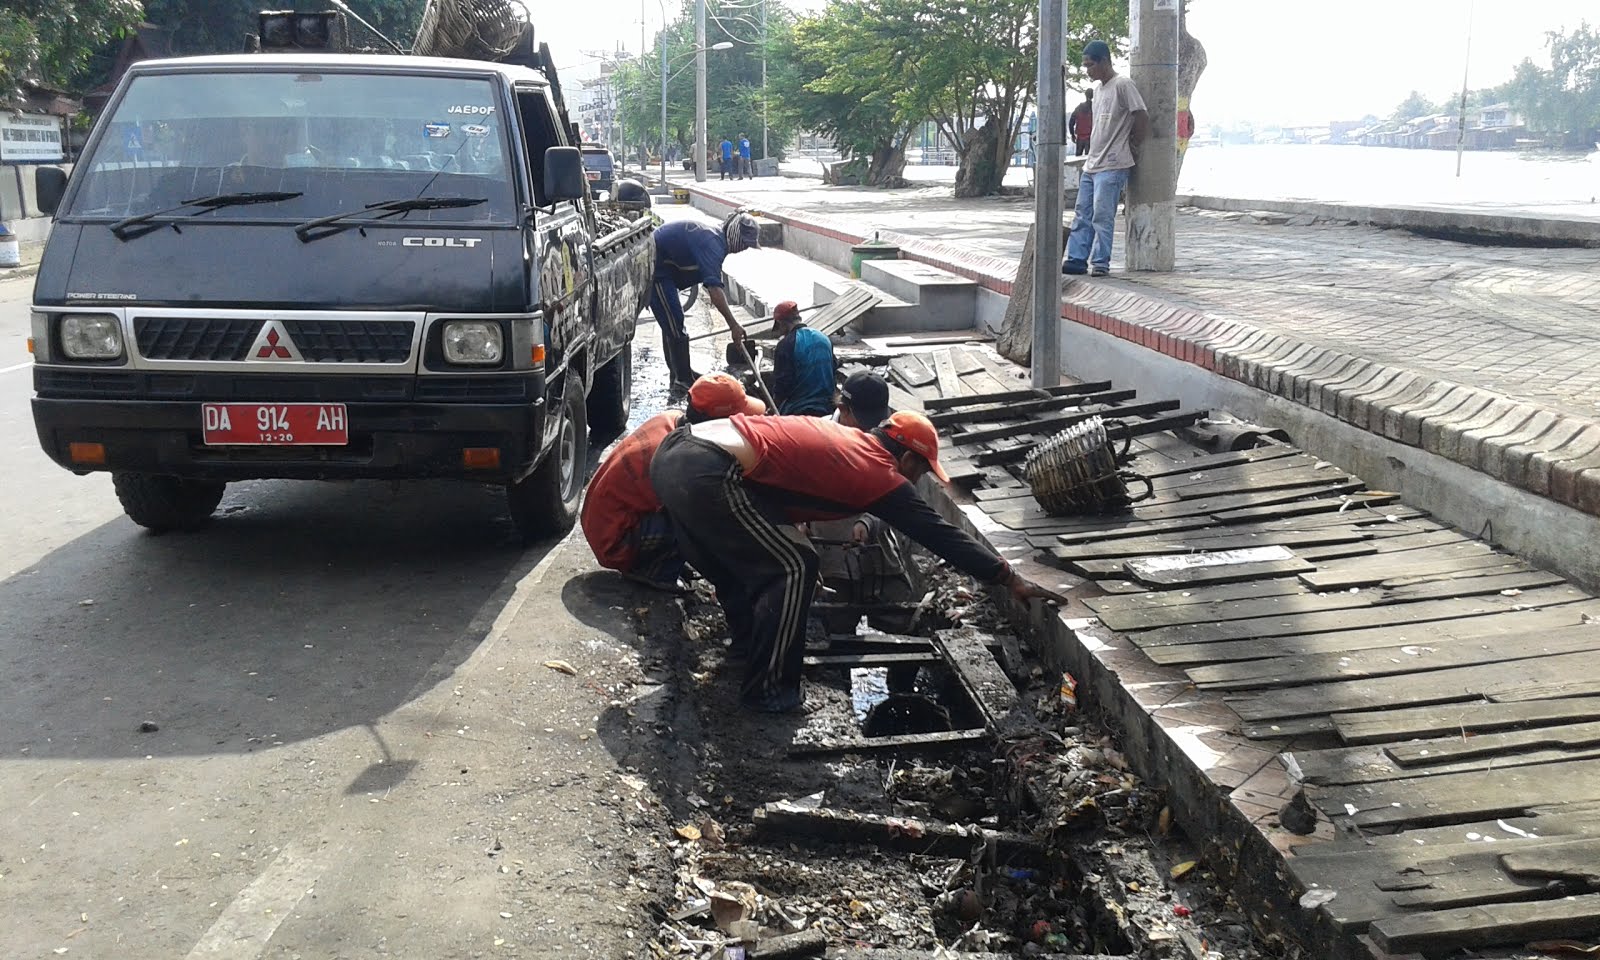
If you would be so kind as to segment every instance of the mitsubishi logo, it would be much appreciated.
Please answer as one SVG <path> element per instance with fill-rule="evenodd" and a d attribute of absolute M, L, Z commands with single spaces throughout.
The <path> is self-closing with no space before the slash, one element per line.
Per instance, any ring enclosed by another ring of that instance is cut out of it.
<path fill-rule="evenodd" d="M 271 358 L 290 359 L 288 348 L 280 344 L 280 337 L 277 329 L 273 329 L 267 334 L 265 344 L 257 351 L 257 358 Z"/>
<path fill-rule="evenodd" d="M 268 321 L 263 326 L 251 348 L 251 352 L 246 356 L 253 361 L 276 361 L 280 360 L 299 361 L 304 359 L 288 334 L 277 321 Z"/>

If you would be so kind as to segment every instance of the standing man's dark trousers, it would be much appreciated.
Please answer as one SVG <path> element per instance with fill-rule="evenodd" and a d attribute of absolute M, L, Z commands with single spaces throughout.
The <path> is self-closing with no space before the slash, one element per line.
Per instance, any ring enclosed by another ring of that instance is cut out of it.
<path fill-rule="evenodd" d="M 729 626 L 735 651 L 747 651 L 748 660 L 741 701 L 756 709 L 780 713 L 798 708 L 803 702 L 801 678 L 805 644 L 805 628 L 817 579 L 818 559 L 811 547 L 784 534 L 781 513 L 745 486 L 738 462 L 722 448 L 694 437 L 687 428 L 677 429 L 664 440 L 651 461 L 651 481 L 669 516 L 683 557 L 714 585 Z"/>
<path fill-rule="evenodd" d="M 687 388 L 696 378 L 691 363 L 689 340 L 686 330 L 682 302 L 675 284 L 671 278 L 658 275 L 654 279 L 649 303 L 650 309 L 661 331 L 663 355 L 669 370 L 671 384 Z"/>

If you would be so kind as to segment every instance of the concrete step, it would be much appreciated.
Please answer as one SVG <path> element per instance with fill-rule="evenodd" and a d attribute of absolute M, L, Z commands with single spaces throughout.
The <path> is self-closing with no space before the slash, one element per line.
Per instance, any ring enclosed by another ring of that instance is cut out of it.
<path fill-rule="evenodd" d="M 978 283 L 937 267 L 911 260 L 876 260 L 862 263 L 862 280 L 903 302 L 914 305 L 916 311 L 892 312 L 880 318 L 869 315 L 863 331 L 870 333 L 970 330 L 974 327 L 978 302 Z M 893 326 L 880 326 L 880 322 L 893 322 Z"/>
<path fill-rule="evenodd" d="M 769 315 L 776 304 L 790 299 L 803 309 L 819 302 L 815 298 L 815 290 L 822 284 L 829 284 L 844 279 L 832 270 L 780 249 L 759 248 L 728 257 L 723 264 L 729 302 L 742 304 L 758 317 Z"/>

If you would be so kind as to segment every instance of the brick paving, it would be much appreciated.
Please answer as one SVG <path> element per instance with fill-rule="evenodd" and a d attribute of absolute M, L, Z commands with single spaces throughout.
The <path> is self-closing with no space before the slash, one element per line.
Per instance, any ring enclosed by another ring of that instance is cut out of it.
<path fill-rule="evenodd" d="M 1472 244 L 1300 216 L 1184 210 L 1178 221 L 1179 268 L 1174 272 L 1074 281 L 1064 291 L 1063 316 L 1182 359 L 1593 514 L 1600 514 L 1600 249 L 1511 247 Z M 909 253 L 1007 293 L 1032 215 L 1032 200 L 1017 198 L 957 201 L 940 186 L 891 191 L 825 187 L 814 181 L 776 178 L 713 187 L 709 194 L 738 200 L 802 227 L 841 237 L 865 237 L 880 229 L 910 246 Z"/>

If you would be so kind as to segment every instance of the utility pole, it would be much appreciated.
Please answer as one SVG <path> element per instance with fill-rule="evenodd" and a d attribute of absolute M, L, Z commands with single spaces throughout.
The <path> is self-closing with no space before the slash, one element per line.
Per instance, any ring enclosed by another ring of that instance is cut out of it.
<path fill-rule="evenodd" d="M 1037 76 L 1038 112 L 1036 151 L 1034 255 L 1033 274 L 1033 325 L 1031 352 L 1031 382 L 1034 387 L 1058 386 L 1062 373 L 1060 352 L 1061 320 L 1060 284 L 1062 255 L 1063 197 L 1063 149 L 1065 138 L 1064 44 L 1067 0 L 1040 0 Z"/>
<path fill-rule="evenodd" d="M 1177 155 L 1176 128 L 1178 37 L 1178 0 L 1129 0 L 1132 45 L 1130 74 L 1147 106 L 1149 134 L 1139 153 L 1128 188 L 1125 266 L 1130 270 L 1172 272 L 1175 258 L 1174 222 Z"/>
<path fill-rule="evenodd" d="M 661 125 L 659 187 L 664 192 L 667 188 L 666 165 L 667 143 L 667 102 L 668 82 L 667 31 L 665 21 L 659 36 L 659 54 Z"/>
<path fill-rule="evenodd" d="M 761 0 L 761 34 L 762 56 L 761 60 L 762 118 L 762 159 L 766 159 L 769 155 L 768 148 L 768 109 L 767 74 L 767 0 Z"/>
<path fill-rule="evenodd" d="M 1469 78 L 1470 74 L 1471 37 L 1473 25 L 1475 3 L 1469 3 L 1467 26 L 1466 51 L 1464 61 L 1463 79 L 1458 126 L 1456 177 L 1461 177 L 1464 146 Z"/>
<path fill-rule="evenodd" d="M 707 77 L 705 0 L 696 0 L 695 7 L 695 49 L 696 101 L 695 124 L 695 180 L 703 183 L 707 178 L 707 160 L 706 156 L 707 138 Z"/>

